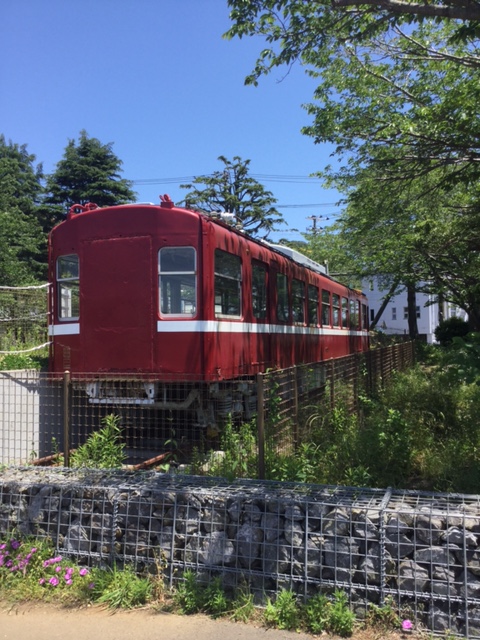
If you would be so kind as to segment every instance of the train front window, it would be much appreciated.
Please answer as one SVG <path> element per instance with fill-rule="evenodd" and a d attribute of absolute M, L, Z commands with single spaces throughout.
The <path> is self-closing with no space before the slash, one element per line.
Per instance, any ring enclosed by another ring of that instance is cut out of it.
<path fill-rule="evenodd" d="M 191 317 L 196 314 L 197 279 L 196 268 L 196 250 L 192 247 L 164 247 L 159 252 L 159 277 L 160 299 L 160 311 L 162 315 L 187 316 Z"/>
<path fill-rule="evenodd" d="M 266 280 L 267 272 L 265 265 L 257 263 L 252 263 L 252 300 L 253 316 L 257 319 L 262 320 L 266 319 L 267 299 L 267 289 Z"/>
<path fill-rule="evenodd" d="M 241 261 L 240 257 L 217 249 L 215 252 L 215 283 L 214 287 L 215 305 L 215 316 L 232 316 L 237 317 L 241 316 Z"/>
<path fill-rule="evenodd" d="M 73 254 L 58 257 L 56 265 L 57 289 L 58 311 L 58 318 L 61 320 L 75 320 L 79 318 L 79 259 L 77 255 Z"/>

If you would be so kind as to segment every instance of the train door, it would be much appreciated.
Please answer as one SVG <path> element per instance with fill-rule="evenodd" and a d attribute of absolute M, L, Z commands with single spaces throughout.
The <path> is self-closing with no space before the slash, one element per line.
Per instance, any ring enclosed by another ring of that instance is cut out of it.
<path fill-rule="evenodd" d="M 80 299 L 81 313 L 81 341 L 83 357 L 83 370 L 87 372 L 102 371 L 113 371 L 124 372 L 152 370 L 153 334 L 155 322 L 154 316 L 152 252 L 150 236 L 135 236 L 84 241 L 82 245 Z"/>

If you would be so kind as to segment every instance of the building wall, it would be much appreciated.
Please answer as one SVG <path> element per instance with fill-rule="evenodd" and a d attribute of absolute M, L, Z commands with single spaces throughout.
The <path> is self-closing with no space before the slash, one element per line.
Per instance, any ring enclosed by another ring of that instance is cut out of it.
<path fill-rule="evenodd" d="M 392 298 L 387 305 L 376 328 L 388 334 L 408 334 L 407 292 L 405 288 L 403 291 Z M 435 342 L 434 332 L 439 323 L 440 311 L 438 302 L 434 302 L 434 296 L 423 293 L 417 293 L 416 297 L 418 330 L 420 335 L 425 336 L 428 343 Z M 388 290 L 380 287 L 377 279 L 363 282 L 363 290 L 368 297 L 370 312 L 370 321 L 374 318 L 379 309 Z M 465 312 L 457 307 L 448 303 L 443 304 L 443 319 L 455 316 L 467 319 Z"/>

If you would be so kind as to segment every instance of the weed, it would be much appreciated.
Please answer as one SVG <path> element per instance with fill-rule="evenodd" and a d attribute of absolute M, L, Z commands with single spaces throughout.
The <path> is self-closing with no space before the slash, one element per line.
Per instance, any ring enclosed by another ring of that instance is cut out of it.
<path fill-rule="evenodd" d="M 186 570 L 183 575 L 183 581 L 179 584 L 174 596 L 174 602 L 179 608 L 181 612 L 188 615 L 196 613 L 202 610 L 204 602 L 204 591 L 198 581 L 195 573 L 190 570 Z"/>
<path fill-rule="evenodd" d="M 205 588 L 203 595 L 203 611 L 215 618 L 225 614 L 229 608 L 230 603 L 223 589 L 221 579 L 220 577 L 215 577 Z"/>
<path fill-rule="evenodd" d="M 120 467 L 126 458 L 125 451 L 125 445 L 122 439 L 122 434 L 120 426 L 119 428 L 120 417 L 112 414 L 105 417 L 102 422 L 105 426 L 101 429 L 91 434 L 84 445 L 80 446 L 72 455 L 71 460 L 72 467 L 109 468 L 115 468 Z"/>
<path fill-rule="evenodd" d="M 300 617 L 295 595 L 291 590 L 281 590 L 274 601 L 268 599 L 264 614 L 265 621 L 268 626 L 273 626 L 280 629 L 293 630 L 297 629 L 299 625 Z"/>
<path fill-rule="evenodd" d="M 137 606 L 146 604 L 151 598 L 153 590 L 153 585 L 151 579 L 139 577 L 130 566 L 125 566 L 120 570 L 115 565 L 113 569 L 96 573 L 96 580 L 93 593 L 99 603 L 105 604 L 110 608 L 132 608 Z"/>
<path fill-rule="evenodd" d="M 308 600 L 303 610 L 305 624 L 308 630 L 309 631 L 314 634 L 320 634 L 328 627 L 330 602 L 324 594 L 317 594 Z"/>
<path fill-rule="evenodd" d="M 345 637 L 352 635 L 355 618 L 354 613 L 350 610 L 346 593 L 338 590 L 335 592 L 333 604 L 329 610 L 328 619 L 328 630 L 332 633 Z"/>
<path fill-rule="evenodd" d="M 398 629 L 400 626 L 400 618 L 397 612 L 396 608 L 392 599 L 386 598 L 383 606 L 378 606 L 374 604 L 370 604 L 367 611 L 365 622 L 369 625 L 377 627 L 381 627 L 382 630 Z"/>
<path fill-rule="evenodd" d="M 246 622 L 254 617 L 255 611 L 255 607 L 253 594 L 248 591 L 248 589 L 240 589 L 237 593 L 232 603 L 230 618 L 233 620 L 240 622 Z"/>
<path fill-rule="evenodd" d="M 230 417 L 223 430 L 221 438 L 221 445 L 223 453 L 222 457 L 212 457 L 207 464 L 209 469 L 209 475 L 221 475 L 231 480 L 240 477 L 255 477 L 257 469 L 257 445 L 255 433 L 256 427 L 254 422 L 243 423 L 237 429 L 233 424 Z"/>

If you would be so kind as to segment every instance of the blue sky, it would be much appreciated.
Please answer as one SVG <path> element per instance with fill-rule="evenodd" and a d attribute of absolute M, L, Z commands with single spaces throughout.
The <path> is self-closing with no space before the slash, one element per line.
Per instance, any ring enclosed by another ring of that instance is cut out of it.
<path fill-rule="evenodd" d="M 123 177 L 132 180 L 140 201 L 158 202 L 158 194 L 167 193 L 177 202 L 187 193 L 178 186 L 195 176 L 208 174 L 223 168 L 217 157 L 251 159 L 250 171 L 278 200 L 277 206 L 291 227 L 304 231 L 313 223 L 308 216 L 322 216 L 319 226 L 330 223 L 337 209 L 338 193 L 323 188 L 320 181 L 306 178 L 330 162 L 330 149 L 301 134 L 300 127 L 309 124 L 309 117 L 301 105 L 312 100 L 315 84 L 298 65 L 288 72 L 278 69 L 256 87 L 244 86 L 244 78 L 252 69 L 263 42 L 253 38 L 229 41 L 221 37 L 230 25 L 226 0 L 2 0 L 0 4 L 0 132 L 15 143 L 25 144 L 48 173 L 53 171 L 70 139 L 77 139 L 81 129 L 104 143 L 113 143 L 113 151 L 123 162 Z M 301 237 L 284 230 L 271 239 Z"/>

